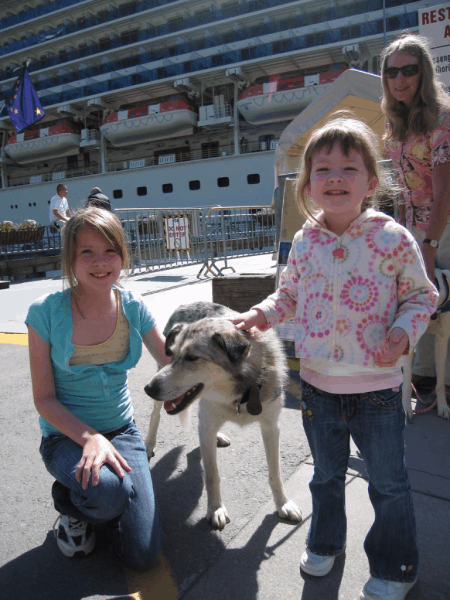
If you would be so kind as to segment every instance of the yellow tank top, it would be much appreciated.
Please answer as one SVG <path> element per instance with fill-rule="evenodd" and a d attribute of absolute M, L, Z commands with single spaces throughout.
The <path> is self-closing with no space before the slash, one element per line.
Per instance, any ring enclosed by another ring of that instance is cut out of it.
<path fill-rule="evenodd" d="M 76 366 L 85 365 L 100 365 L 115 362 L 124 359 L 128 353 L 129 341 L 129 324 L 123 311 L 119 290 L 114 290 L 119 303 L 119 313 L 115 329 L 111 337 L 101 344 L 90 346 L 84 346 L 74 345 L 74 352 L 70 360 L 70 365 Z"/>

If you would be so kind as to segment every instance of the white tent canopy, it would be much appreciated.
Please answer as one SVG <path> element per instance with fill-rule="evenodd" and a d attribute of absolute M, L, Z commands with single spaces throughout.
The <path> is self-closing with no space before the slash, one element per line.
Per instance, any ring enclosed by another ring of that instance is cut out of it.
<path fill-rule="evenodd" d="M 279 140 L 275 154 L 275 170 L 276 176 L 297 171 L 300 156 L 312 131 L 319 128 L 328 121 L 333 113 L 339 110 L 350 110 L 369 125 L 379 137 L 381 150 L 381 137 L 384 132 L 385 120 L 380 105 L 382 94 L 381 78 L 377 75 L 353 69 L 349 69 L 342 74 L 315 100 L 292 121 L 283 132 Z"/>

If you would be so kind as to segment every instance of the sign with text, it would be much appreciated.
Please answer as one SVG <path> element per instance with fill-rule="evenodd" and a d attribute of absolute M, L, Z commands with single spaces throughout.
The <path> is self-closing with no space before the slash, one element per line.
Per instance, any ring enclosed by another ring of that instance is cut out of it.
<path fill-rule="evenodd" d="M 176 217 L 164 218 L 165 237 L 166 247 L 166 251 L 178 251 L 182 250 L 186 251 L 190 249 L 189 220 L 187 216 L 178 216 Z"/>
<path fill-rule="evenodd" d="M 428 38 L 431 49 L 435 71 L 438 78 L 444 85 L 449 92 L 450 90 L 450 3 L 449 3 L 418 10 L 419 22 L 419 34 Z"/>

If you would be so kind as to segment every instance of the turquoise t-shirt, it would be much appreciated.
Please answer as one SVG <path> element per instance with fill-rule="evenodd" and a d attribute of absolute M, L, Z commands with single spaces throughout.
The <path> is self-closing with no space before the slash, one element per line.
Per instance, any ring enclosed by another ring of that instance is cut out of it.
<path fill-rule="evenodd" d="M 138 363 L 142 353 L 142 336 L 155 326 L 155 321 L 143 299 L 139 294 L 130 291 L 120 290 L 123 311 L 129 323 L 130 336 L 128 353 L 124 359 L 103 365 L 72 366 L 69 361 L 75 349 L 71 342 L 73 330 L 71 306 L 71 289 L 39 297 L 30 307 L 25 323 L 33 327 L 42 339 L 50 345 L 56 395 L 59 401 L 81 420 L 101 433 L 113 431 L 131 422 L 133 417 L 133 410 L 128 386 L 127 371 Z M 59 432 L 40 416 L 40 425 L 44 436 Z"/>

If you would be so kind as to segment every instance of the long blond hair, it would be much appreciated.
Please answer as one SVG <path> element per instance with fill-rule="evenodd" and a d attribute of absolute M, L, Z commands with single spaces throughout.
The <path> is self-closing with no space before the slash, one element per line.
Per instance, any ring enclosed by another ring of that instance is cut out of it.
<path fill-rule="evenodd" d="M 404 31 L 400 37 L 387 46 L 381 55 L 381 72 L 383 91 L 381 106 L 386 118 L 388 126 L 384 139 L 389 140 L 402 141 L 411 134 L 422 135 L 430 132 L 435 126 L 440 108 L 450 108 L 450 99 L 444 87 L 436 77 L 432 57 L 427 38 Z M 406 107 L 403 102 L 396 100 L 390 92 L 385 70 L 389 65 L 389 60 L 396 52 L 410 55 L 418 58 L 420 81 L 417 92 L 410 106 Z"/>
<path fill-rule="evenodd" d="M 77 234 L 82 228 L 89 227 L 105 238 L 119 254 L 122 260 L 122 268 L 127 275 L 130 263 L 128 247 L 123 227 L 120 221 L 114 214 L 107 210 L 94 207 L 90 207 L 79 210 L 69 219 L 64 227 L 63 234 L 63 244 L 61 260 L 61 266 L 64 280 L 73 292 L 77 284 L 77 279 L 73 267 L 76 250 Z"/>
<path fill-rule="evenodd" d="M 348 156 L 351 150 L 358 152 L 362 157 L 370 178 L 374 177 L 378 180 L 377 192 L 380 188 L 387 191 L 387 183 L 385 183 L 378 164 L 380 158 L 377 148 L 379 141 L 376 135 L 365 122 L 361 121 L 348 111 L 340 111 L 334 114 L 335 118 L 319 129 L 313 132 L 306 146 L 301 161 L 300 169 L 296 187 L 296 195 L 298 207 L 302 215 L 306 218 L 316 220 L 319 209 L 308 195 L 306 189 L 310 182 L 312 164 L 312 160 L 315 154 L 323 149 L 330 153 L 335 143 L 339 144 L 345 156 Z M 378 195 L 365 198 L 361 207 L 363 211 L 372 206 L 378 204 Z"/>

